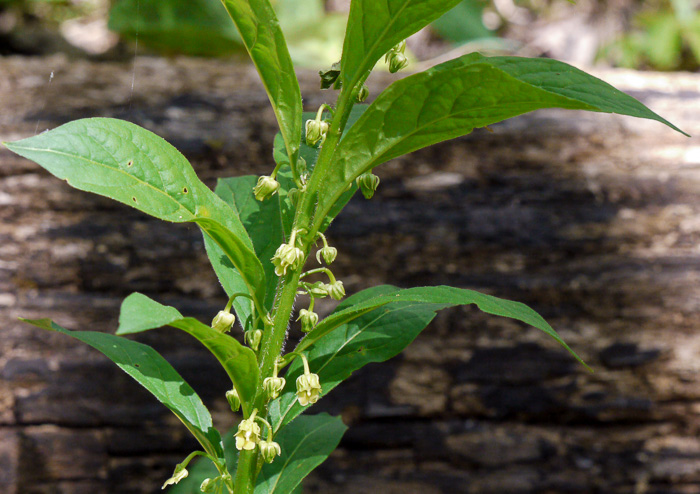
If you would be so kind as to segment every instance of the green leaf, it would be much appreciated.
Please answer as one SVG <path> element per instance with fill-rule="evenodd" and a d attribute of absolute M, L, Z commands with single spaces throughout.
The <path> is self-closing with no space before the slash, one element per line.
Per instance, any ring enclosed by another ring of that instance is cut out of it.
<path fill-rule="evenodd" d="M 279 432 L 275 439 L 280 445 L 282 453 L 273 463 L 264 465 L 255 488 L 254 494 L 285 494 L 293 492 L 303 479 L 315 468 L 322 463 L 337 446 L 347 428 L 339 417 L 332 417 L 326 414 L 302 416 Z"/>
<path fill-rule="evenodd" d="M 324 396 L 352 374 L 352 372 L 372 362 L 383 362 L 400 353 L 434 318 L 437 310 L 444 308 L 446 304 L 432 304 L 412 302 L 398 302 L 385 305 L 336 328 L 317 340 L 307 348 L 307 357 L 314 373 L 318 373 Z M 285 376 L 287 383 L 280 397 L 270 404 L 270 415 L 275 428 L 283 427 L 306 409 L 296 402 L 295 385 L 296 380 L 303 372 L 303 364 L 296 359 L 290 366 Z M 400 289 L 390 286 L 378 286 L 355 294 L 342 302 L 335 311 L 339 311 L 378 296 L 396 294 Z"/>
<path fill-rule="evenodd" d="M 352 0 L 343 47 L 342 64 L 340 79 L 344 87 L 354 87 L 374 66 L 379 59 L 398 43 L 423 28 L 459 3 L 461 0 Z"/>
<path fill-rule="evenodd" d="M 206 252 L 219 281 L 226 293 L 229 297 L 236 293 L 247 292 L 247 286 L 243 278 L 224 252 L 211 237 L 205 234 L 203 238 Z M 246 331 L 252 329 L 254 325 L 253 316 L 254 312 L 249 300 L 244 297 L 237 297 L 234 301 L 233 305 L 235 312 L 242 327 Z M 267 283 L 271 282 L 268 278 Z"/>
<path fill-rule="evenodd" d="M 347 184 L 363 173 L 388 160 L 444 140 L 470 133 L 474 128 L 486 126 L 524 113 L 543 108 L 563 108 L 622 114 L 659 121 L 680 132 L 678 128 L 647 108 L 643 104 L 600 80 L 564 63 L 547 59 L 532 59 L 516 57 L 485 57 L 475 53 L 451 61 L 396 82 L 380 94 L 340 142 L 334 156 L 335 163 L 327 175 L 327 189 L 322 197 L 321 211 L 327 210 L 338 198 Z"/>
<path fill-rule="evenodd" d="M 239 395 L 246 415 L 250 414 L 259 378 L 257 360 L 253 351 L 230 336 L 219 332 L 193 318 L 183 316 L 174 308 L 163 305 L 140 293 L 133 293 L 124 300 L 121 309 L 117 334 L 121 335 L 136 333 L 165 326 L 171 326 L 186 332 L 201 342 L 219 361 L 229 376 Z"/>
<path fill-rule="evenodd" d="M 281 28 L 269 0 L 221 0 L 237 27 L 250 56 L 258 71 L 265 87 L 280 127 L 280 131 L 284 139 L 288 155 L 295 161 L 298 154 L 302 131 L 301 123 L 302 103 L 299 85 Z"/>
<path fill-rule="evenodd" d="M 333 313 L 322 321 L 300 342 L 295 351 L 304 351 L 319 339 L 338 327 L 368 312 L 393 302 L 414 302 L 428 304 L 436 304 L 444 308 L 453 306 L 475 304 L 482 311 L 486 313 L 515 319 L 541 330 L 553 338 L 573 355 L 579 362 L 588 367 L 568 346 L 545 320 L 533 310 L 524 304 L 499 298 L 471 290 L 457 288 L 446 286 L 401 289 L 394 293 L 388 293 L 376 296 Z"/>
<path fill-rule="evenodd" d="M 277 249 L 291 233 L 291 229 L 294 217 L 294 211 L 287 199 L 287 191 L 295 186 L 288 169 L 278 173 L 277 178 L 280 184 L 280 190 L 268 200 L 262 202 L 255 199 L 252 191 L 257 182 L 258 176 L 247 176 L 219 179 L 215 192 L 226 202 L 235 206 L 239 212 L 241 220 L 253 243 L 256 254 L 261 259 L 268 283 L 266 304 L 268 309 L 272 309 L 277 279 L 271 259 Z"/>
<path fill-rule="evenodd" d="M 102 353 L 145 388 L 176 415 L 197 439 L 207 453 L 216 458 L 223 458 L 223 453 L 220 434 L 213 426 L 211 415 L 199 397 L 170 364 L 152 348 L 146 345 L 113 335 L 89 331 L 70 331 L 56 324 L 49 319 L 41 319 L 37 320 L 21 319 L 23 321 L 43 329 L 62 333 L 77 339 L 91 346 Z"/>
<path fill-rule="evenodd" d="M 185 157 L 163 139 L 141 127 L 125 121 L 103 118 L 92 118 L 74 121 L 47 132 L 23 140 L 4 144 L 12 151 L 36 162 L 58 178 L 64 179 L 75 188 L 112 198 L 161 219 L 178 223 L 194 222 L 218 244 L 245 280 L 248 293 L 254 296 L 258 305 L 263 306 L 265 283 L 265 276 L 261 263 L 254 254 L 252 243 L 237 215 L 225 202 L 201 182 Z"/>
<path fill-rule="evenodd" d="M 584 365 L 589 368 L 561 339 L 541 316 L 523 304 L 509 301 L 472 291 L 442 286 L 407 289 L 403 290 L 390 286 L 377 286 L 348 297 L 301 342 L 294 351 L 305 351 L 313 372 L 318 373 L 324 395 L 350 376 L 352 372 L 371 362 L 383 362 L 395 356 L 414 340 L 436 315 L 436 311 L 449 307 L 474 303 L 484 312 L 520 320 L 545 332 L 561 344 Z M 280 397 L 272 402 L 269 407 L 271 419 L 276 428 L 282 427 L 305 410 L 296 402 L 295 387 L 296 378 L 303 373 L 303 365 L 295 360 L 290 366 L 285 376 L 287 383 Z"/>

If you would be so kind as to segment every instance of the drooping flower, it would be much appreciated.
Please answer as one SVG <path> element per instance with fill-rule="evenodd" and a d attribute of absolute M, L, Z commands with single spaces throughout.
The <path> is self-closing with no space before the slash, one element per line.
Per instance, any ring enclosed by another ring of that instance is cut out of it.
<path fill-rule="evenodd" d="M 297 321 L 301 321 L 302 332 L 307 333 L 311 331 L 317 324 L 319 319 L 318 314 L 310 310 L 305 309 L 301 309 Z"/>
<path fill-rule="evenodd" d="M 240 408 L 241 404 L 240 398 L 235 388 L 233 388 L 226 392 L 226 397 L 229 404 L 233 412 L 237 412 Z"/>
<path fill-rule="evenodd" d="M 230 331 L 236 319 L 234 314 L 226 311 L 219 311 L 212 321 L 211 326 L 214 330 L 222 333 L 226 333 Z"/>
<path fill-rule="evenodd" d="M 275 194 L 279 190 L 280 186 L 279 182 L 275 181 L 277 180 L 271 176 L 260 176 L 255 187 L 254 186 L 253 192 L 256 200 L 261 201 L 267 200 Z"/>
<path fill-rule="evenodd" d="M 284 244 L 280 245 L 272 259 L 272 261 L 275 267 L 275 274 L 278 276 L 283 276 L 287 274 L 287 269 L 290 268 L 294 270 L 298 269 L 303 261 L 304 257 L 303 251 L 291 243 L 289 244 Z"/>
<path fill-rule="evenodd" d="M 266 463 L 272 463 L 277 456 L 281 455 L 281 449 L 279 444 L 273 441 L 269 441 L 261 440 L 259 444 L 261 455 Z"/>
<path fill-rule="evenodd" d="M 263 388 L 266 393 L 269 400 L 272 400 L 278 397 L 284 388 L 286 383 L 285 379 L 281 377 L 273 376 L 264 379 L 263 384 Z"/>
<path fill-rule="evenodd" d="M 308 361 L 302 353 L 301 356 L 304 368 L 304 373 L 296 379 L 296 385 L 297 389 L 296 394 L 298 401 L 301 406 L 305 406 L 316 403 L 320 398 L 322 390 L 318 375 L 310 372 Z"/>
<path fill-rule="evenodd" d="M 260 441 L 260 434 L 261 430 L 259 425 L 255 421 L 255 416 L 257 411 L 254 411 L 250 418 L 242 420 L 238 425 L 238 429 L 235 435 L 236 441 L 236 448 L 239 450 L 253 450 Z"/>
<path fill-rule="evenodd" d="M 341 300 L 345 295 L 345 290 L 342 281 L 338 280 L 335 280 L 330 283 L 325 285 L 326 291 L 330 297 L 336 300 Z"/>

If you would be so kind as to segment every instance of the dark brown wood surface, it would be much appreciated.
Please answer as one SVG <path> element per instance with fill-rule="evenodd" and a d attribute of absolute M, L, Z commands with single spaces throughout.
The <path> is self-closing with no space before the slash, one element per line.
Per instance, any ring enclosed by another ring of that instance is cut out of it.
<path fill-rule="evenodd" d="M 378 169 L 383 184 L 372 202 L 356 197 L 328 233 L 340 252 L 335 269 L 350 293 L 382 282 L 406 286 L 445 284 L 476 289 L 527 303 L 542 313 L 596 372 L 590 375 L 543 334 L 512 321 L 485 316 L 470 308 L 444 311 L 405 353 L 388 364 L 368 366 L 319 403 L 318 409 L 342 415 L 351 427 L 337 452 L 308 480 L 306 492 L 368 493 L 700 493 L 700 140 L 679 135 L 659 124 L 611 115 L 550 111 L 525 116 L 389 163 Z M 22 325 L 16 317 L 51 317 L 67 328 L 114 331 L 121 299 L 137 290 L 208 321 L 225 301 L 203 251 L 201 236 L 195 227 L 162 223 L 111 201 L 74 190 L 26 160 L 0 148 L 0 493 L 153 493 L 195 444 L 173 416 L 105 358 L 65 337 Z M 206 184 L 213 186 L 217 177 L 269 171 L 275 122 L 253 69 L 217 61 L 140 59 L 133 64 L 96 64 L 57 58 L 0 58 L 0 140 L 16 140 L 80 117 L 107 116 L 129 119 L 163 136 L 186 154 Z M 598 75 L 635 96 L 691 134 L 700 135 L 700 75 L 604 71 Z M 164 353 L 214 410 L 215 420 L 223 429 L 234 421 L 225 404 L 226 376 L 196 342 L 165 328 L 139 337 Z M 309 111 L 332 97 L 317 90 L 314 73 L 301 74 Z M 390 80 L 384 75 L 373 80 L 373 95 Z"/>

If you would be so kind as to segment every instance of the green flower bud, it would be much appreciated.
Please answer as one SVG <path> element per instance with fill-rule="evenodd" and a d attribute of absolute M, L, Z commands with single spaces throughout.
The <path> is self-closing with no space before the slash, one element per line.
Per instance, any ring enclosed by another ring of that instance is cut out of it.
<path fill-rule="evenodd" d="M 328 295 L 332 298 L 336 300 L 341 300 L 345 295 L 345 290 L 342 281 L 338 280 L 333 283 L 324 285 L 326 289 Z"/>
<path fill-rule="evenodd" d="M 306 372 L 298 377 L 296 383 L 297 391 L 296 393 L 298 401 L 301 406 L 305 406 L 316 403 L 320 397 L 322 389 L 320 384 L 318 375 L 313 373 Z"/>
<path fill-rule="evenodd" d="M 306 333 L 310 332 L 318 323 L 319 317 L 315 312 L 305 309 L 301 309 L 297 321 L 301 321 L 302 329 L 303 332 Z"/>
<path fill-rule="evenodd" d="M 318 262 L 321 263 L 321 257 L 326 264 L 330 264 L 336 259 L 337 253 L 337 249 L 333 247 L 327 245 L 317 251 L 316 256 Z"/>
<path fill-rule="evenodd" d="M 328 123 L 319 119 L 307 120 L 305 125 L 306 135 L 306 143 L 310 146 L 322 145 L 325 140 L 329 127 Z"/>
<path fill-rule="evenodd" d="M 237 432 L 234 436 L 236 439 L 236 447 L 239 451 L 244 450 L 253 450 L 260 440 L 260 426 L 255 421 L 253 415 L 251 418 L 242 420 L 239 424 Z"/>
<path fill-rule="evenodd" d="M 390 56 L 389 63 L 389 70 L 391 73 L 395 73 L 406 67 L 408 64 L 408 60 L 406 56 L 402 53 L 394 53 Z"/>
<path fill-rule="evenodd" d="M 277 250 L 272 259 L 272 261 L 275 266 L 275 274 L 278 276 L 283 276 L 287 274 L 287 269 L 291 267 L 294 270 L 298 269 L 303 261 L 304 255 L 302 250 L 290 244 L 282 244 Z"/>
<path fill-rule="evenodd" d="M 188 471 L 183 464 L 178 464 L 175 469 L 173 475 L 163 484 L 162 489 L 164 489 L 170 485 L 175 485 L 188 476 Z"/>
<path fill-rule="evenodd" d="M 226 397 L 232 411 L 236 412 L 240 409 L 241 403 L 239 396 L 235 388 L 234 388 L 226 392 Z"/>
<path fill-rule="evenodd" d="M 269 441 L 261 440 L 259 443 L 260 451 L 261 455 L 265 462 L 272 463 L 277 456 L 281 455 L 281 449 L 279 444 L 273 441 Z"/>
<path fill-rule="evenodd" d="M 262 330 L 258 329 L 256 330 L 250 330 L 245 333 L 245 340 L 248 344 L 250 348 L 257 352 L 262 338 Z"/>
<path fill-rule="evenodd" d="M 366 84 L 362 84 L 362 85 L 358 91 L 356 96 L 356 100 L 359 104 L 363 102 L 368 98 L 369 94 L 369 89 L 367 85 Z"/>
<path fill-rule="evenodd" d="M 263 201 L 268 199 L 274 195 L 279 189 L 280 185 L 275 179 L 269 176 L 260 176 L 257 183 L 253 190 L 255 198 L 259 201 Z"/>
<path fill-rule="evenodd" d="M 220 477 L 218 477 L 213 479 L 209 478 L 205 479 L 201 484 L 200 486 L 200 490 L 204 493 L 214 492 L 215 489 L 218 485 Z"/>
<path fill-rule="evenodd" d="M 213 320 L 211 324 L 212 329 L 222 333 L 226 333 L 230 331 L 235 321 L 235 315 L 229 312 L 223 311 L 219 311 Z"/>
<path fill-rule="evenodd" d="M 267 395 L 269 400 L 272 400 L 278 397 L 283 389 L 286 383 L 285 379 L 281 377 L 267 377 L 263 382 L 263 388 Z"/>
<path fill-rule="evenodd" d="M 356 180 L 357 183 L 363 195 L 367 200 L 372 198 L 380 183 L 379 177 L 375 175 L 370 172 L 367 172 L 360 175 Z"/>
<path fill-rule="evenodd" d="M 312 284 L 305 284 L 304 287 L 309 295 L 315 298 L 324 298 L 328 296 L 328 292 L 324 283 L 319 281 Z"/>

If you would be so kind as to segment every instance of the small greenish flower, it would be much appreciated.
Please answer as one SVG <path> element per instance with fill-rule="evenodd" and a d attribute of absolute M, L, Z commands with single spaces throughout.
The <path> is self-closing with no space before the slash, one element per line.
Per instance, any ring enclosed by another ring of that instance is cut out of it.
<path fill-rule="evenodd" d="M 249 346 L 251 348 L 255 351 L 257 351 L 259 347 L 262 337 L 262 330 L 257 329 L 255 330 L 250 330 L 245 333 L 245 339 Z"/>
<path fill-rule="evenodd" d="M 329 127 L 329 123 L 319 119 L 307 120 L 305 125 L 306 137 L 306 143 L 310 146 L 322 145 L 325 140 Z"/>
<path fill-rule="evenodd" d="M 275 267 L 275 274 L 278 276 L 283 276 L 287 274 L 287 269 L 290 268 L 294 270 L 298 269 L 303 261 L 304 257 L 304 252 L 292 243 L 289 244 L 282 244 L 277 250 L 272 259 L 272 261 Z"/>
<path fill-rule="evenodd" d="M 337 249 L 328 245 L 324 245 L 321 249 L 317 251 L 316 256 L 318 262 L 321 263 L 321 257 L 326 264 L 330 264 L 336 259 L 337 255 Z"/>
<path fill-rule="evenodd" d="M 356 95 L 356 100 L 359 104 L 363 102 L 368 98 L 369 94 L 369 89 L 367 85 L 363 83 Z"/>
<path fill-rule="evenodd" d="M 173 475 L 163 484 L 162 489 L 164 489 L 170 485 L 175 485 L 188 476 L 188 471 L 183 464 L 178 464 L 175 469 Z"/>
<path fill-rule="evenodd" d="M 239 450 L 253 450 L 260 441 L 260 434 L 261 430 L 259 425 L 255 421 L 256 410 L 249 418 L 243 420 L 239 423 L 237 432 L 234 436 L 236 439 L 236 448 Z"/>
<path fill-rule="evenodd" d="M 380 180 L 378 176 L 371 173 L 371 172 L 367 172 L 360 175 L 356 180 L 357 183 L 363 195 L 367 200 L 372 198 L 380 183 Z"/>
<path fill-rule="evenodd" d="M 260 176 L 257 183 L 253 190 L 255 198 L 259 201 L 263 201 L 268 199 L 272 197 L 278 190 L 280 188 L 280 184 L 273 177 L 269 176 Z"/>
<path fill-rule="evenodd" d="M 229 404 L 233 412 L 237 412 L 240 408 L 241 404 L 240 398 L 235 388 L 233 388 L 226 392 L 226 397 Z"/>
<path fill-rule="evenodd" d="M 297 321 L 301 321 L 302 329 L 303 333 L 308 333 L 317 325 L 319 318 L 318 314 L 310 310 L 305 309 L 301 309 Z"/>
<path fill-rule="evenodd" d="M 342 281 L 336 280 L 331 283 L 325 285 L 326 290 L 328 295 L 332 298 L 336 300 L 341 300 L 345 295 L 345 290 Z"/>
<path fill-rule="evenodd" d="M 211 328 L 221 333 L 226 333 L 230 331 L 236 319 L 234 314 L 226 311 L 219 311 L 213 320 L 211 324 Z"/>
<path fill-rule="evenodd" d="M 263 388 L 267 395 L 269 400 L 276 399 L 284 388 L 286 383 L 285 379 L 281 377 L 273 376 L 275 377 L 269 377 L 264 379 L 263 384 Z"/>
<path fill-rule="evenodd" d="M 264 461 L 268 463 L 272 463 L 277 456 L 281 455 L 281 449 L 279 444 L 273 441 L 269 441 L 261 440 L 259 444 L 261 456 L 263 457 Z"/>
<path fill-rule="evenodd" d="M 296 394 L 298 401 L 301 406 L 305 406 L 316 403 L 319 399 L 322 391 L 318 375 L 313 373 L 308 372 L 308 363 L 307 366 L 307 371 L 297 378 L 296 384 L 297 390 Z"/>

